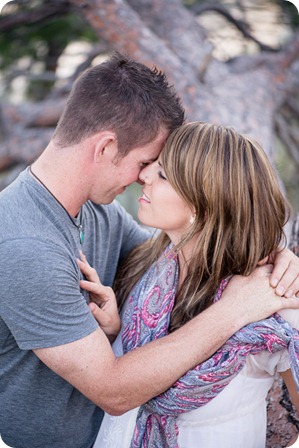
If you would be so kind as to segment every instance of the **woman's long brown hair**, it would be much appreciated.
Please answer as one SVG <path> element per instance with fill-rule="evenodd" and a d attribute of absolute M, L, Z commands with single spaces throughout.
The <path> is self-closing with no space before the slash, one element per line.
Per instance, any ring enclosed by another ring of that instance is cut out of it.
<path fill-rule="evenodd" d="M 289 208 L 280 189 L 276 175 L 265 153 L 258 143 L 238 133 L 234 129 L 202 122 L 184 124 L 171 134 L 161 155 L 161 161 L 166 177 L 172 186 L 196 214 L 195 222 L 190 227 L 174 250 L 179 251 L 190 239 L 196 237 L 192 257 L 189 261 L 187 275 L 177 294 L 176 301 L 171 317 L 170 331 L 175 330 L 210 305 L 221 279 L 234 274 L 249 275 L 255 268 L 258 262 L 277 249 L 282 242 L 284 236 L 283 227 L 289 216 Z M 165 232 L 160 232 L 158 236 L 146 242 L 134 250 L 120 270 L 115 285 L 121 305 L 140 277 L 158 258 L 170 241 Z"/>

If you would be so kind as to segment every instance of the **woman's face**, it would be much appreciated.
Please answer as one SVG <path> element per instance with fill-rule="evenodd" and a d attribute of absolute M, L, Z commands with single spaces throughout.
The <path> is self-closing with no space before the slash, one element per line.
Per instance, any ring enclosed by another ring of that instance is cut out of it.
<path fill-rule="evenodd" d="M 166 232 L 172 241 L 176 244 L 180 241 L 182 235 L 190 225 L 190 219 L 193 214 L 186 202 L 182 199 L 180 195 L 175 191 L 166 178 L 160 158 L 146 167 L 140 173 L 139 178 L 144 184 L 141 197 L 139 199 L 139 207 L 138 216 L 141 222 L 145 225 L 160 229 Z"/>

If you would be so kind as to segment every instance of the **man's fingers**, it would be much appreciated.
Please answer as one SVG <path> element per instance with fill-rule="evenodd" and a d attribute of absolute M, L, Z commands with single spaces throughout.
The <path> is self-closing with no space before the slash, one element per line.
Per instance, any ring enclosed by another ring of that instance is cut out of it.
<path fill-rule="evenodd" d="M 299 276 L 297 276 L 297 277 L 293 282 L 293 283 L 289 285 L 284 295 L 284 296 L 288 298 L 293 296 L 295 295 L 299 296 Z"/>
<path fill-rule="evenodd" d="M 274 267 L 273 272 L 271 276 L 270 281 L 271 286 L 275 288 L 276 294 L 280 296 L 285 295 L 289 297 L 293 296 L 294 294 L 299 295 L 299 279 L 298 281 L 299 273 L 299 259 L 294 253 L 287 249 L 284 249 L 276 254 L 276 257 L 274 261 Z"/>
<path fill-rule="evenodd" d="M 99 299 L 104 301 L 107 296 L 107 287 L 104 286 L 100 283 L 91 282 L 86 280 L 81 280 L 80 283 L 80 287 L 85 290 L 90 292 L 97 296 Z"/>
<path fill-rule="evenodd" d="M 280 296 L 286 295 L 286 297 L 290 297 L 299 292 L 298 266 L 292 263 L 288 263 L 288 264 L 280 266 L 274 267 L 270 280 L 270 283 L 275 289 L 276 294 Z"/>
<path fill-rule="evenodd" d="M 103 310 L 97 305 L 94 303 L 92 302 L 88 305 L 92 314 L 95 318 L 99 324 L 99 325 L 101 324 L 101 320 L 103 317 L 103 313 L 105 314 Z"/>

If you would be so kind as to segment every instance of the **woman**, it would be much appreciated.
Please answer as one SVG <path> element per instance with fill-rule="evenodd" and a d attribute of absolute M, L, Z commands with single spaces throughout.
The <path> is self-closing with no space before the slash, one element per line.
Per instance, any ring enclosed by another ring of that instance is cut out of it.
<path fill-rule="evenodd" d="M 197 122 L 184 125 L 171 134 L 158 160 L 142 170 L 140 178 L 144 184 L 138 216 L 145 225 L 161 229 L 157 237 L 135 249 L 120 272 L 115 286 L 121 308 L 122 328 L 114 344 L 115 353 L 119 356 L 167 333 L 173 331 L 218 300 L 232 275 L 249 275 L 259 263 L 266 263 L 268 254 L 278 249 L 283 240 L 283 227 L 288 217 L 288 207 L 279 188 L 274 172 L 264 152 L 257 143 L 230 128 Z M 299 410 L 299 398 L 290 369 L 290 355 L 294 374 L 299 382 L 299 336 L 293 326 L 299 327 L 298 311 L 289 311 L 286 317 L 291 326 L 278 315 L 240 330 L 209 360 L 189 372 L 170 389 L 143 406 L 116 418 L 106 414 L 94 448 L 161 447 L 248 448 L 260 448 L 265 446 L 266 432 L 266 396 L 278 370 L 284 378 L 294 401 Z M 87 279 L 98 282 L 98 278 L 83 257 L 80 266 Z M 93 298 L 98 299 L 94 286 L 84 280 L 80 286 L 94 292 Z M 105 293 L 109 298 L 111 290 L 105 288 Z"/>

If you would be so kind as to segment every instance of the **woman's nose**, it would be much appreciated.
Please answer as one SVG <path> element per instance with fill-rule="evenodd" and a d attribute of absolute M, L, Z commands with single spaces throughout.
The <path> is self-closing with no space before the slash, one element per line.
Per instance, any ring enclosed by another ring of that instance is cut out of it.
<path fill-rule="evenodd" d="M 141 184 L 147 183 L 149 182 L 150 166 L 149 164 L 148 166 L 142 169 L 139 174 L 139 181 L 137 181 Z"/>

